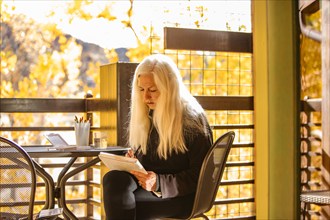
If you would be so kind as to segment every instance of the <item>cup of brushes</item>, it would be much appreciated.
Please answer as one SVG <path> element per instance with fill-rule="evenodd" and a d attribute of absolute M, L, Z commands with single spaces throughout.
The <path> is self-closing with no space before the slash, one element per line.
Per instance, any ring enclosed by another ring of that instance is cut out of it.
<path fill-rule="evenodd" d="M 77 146 L 89 146 L 90 125 L 90 121 L 89 119 L 85 119 L 82 117 L 78 118 L 76 115 L 74 120 L 75 122 L 74 127 L 75 131 L 76 143 Z"/>

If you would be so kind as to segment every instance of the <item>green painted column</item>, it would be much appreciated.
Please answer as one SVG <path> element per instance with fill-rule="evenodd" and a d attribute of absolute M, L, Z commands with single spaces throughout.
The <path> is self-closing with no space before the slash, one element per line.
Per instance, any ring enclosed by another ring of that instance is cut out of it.
<path fill-rule="evenodd" d="M 268 219 L 269 215 L 269 104 L 268 106 L 269 98 L 268 83 L 269 79 L 268 68 L 268 48 L 267 19 L 266 21 L 267 13 L 267 1 L 253 1 L 252 6 L 253 41 L 253 57 L 254 79 L 254 96 L 255 104 L 254 102 L 255 112 L 255 195 L 256 215 L 257 219 Z"/>
<path fill-rule="evenodd" d="M 298 140 L 298 113 L 299 93 L 300 89 L 298 82 L 298 61 L 297 32 L 296 28 L 298 24 L 295 15 L 298 8 L 295 1 L 253 1 L 253 19 L 254 51 L 255 99 L 256 177 L 256 209 L 257 219 L 297 219 L 297 215 L 298 205 L 297 196 L 299 180 L 298 175 L 299 171 L 297 153 L 299 149 Z"/>

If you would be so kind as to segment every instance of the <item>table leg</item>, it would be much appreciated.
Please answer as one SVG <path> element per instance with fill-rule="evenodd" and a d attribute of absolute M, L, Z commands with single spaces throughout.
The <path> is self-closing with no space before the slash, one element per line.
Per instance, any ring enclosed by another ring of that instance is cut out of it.
<path fill-rule="evenodd" d="M 57 186 L 60 190 L 59 204 L 63 209 L 63 214 L 66 219 L 74 220 L 78 220 L 78 218 L 67 208 L 65 200 L 65 187 L 66 183 L 69 178 L 86 169 L 96 164 L 101 161 L 100 160 L 98 156 L 90 161 L 79 166 L 75 168 L 69 172 L 62 175 L 61 178 L 58 179 L 58 186 Z"/>
<path fill-rule="evenodd" d="M 63 177 L 68 171 L 74 163 L 76 161 L 77 157 L 74 157 L 69 160 L 69 161 L 64 167 L 61 171 L 58 177 L 57 183 L 57 187 L 60 181 Z"/>
<path fill-rule="evenodd" d="M 59 174 L 57 180 L 56 186 L 54 190 L 55 197 L 57 198 L 58 202 L 58 207 L 63 208 L 63 204 L 61 202 L 61 190 L 60 183 L 61 181 L 68 171 L 72 166 L 77 159 L 77 157 L 74 157 L 69 160 L 69 161 L 64 167 Z M 64 204 L 66 209 L 67 209 L 66 205 Z M 63 189 L 64 191 L 66 190 L 64 189 Z M 65 191 L 64 194 L 65 196 Z"/>

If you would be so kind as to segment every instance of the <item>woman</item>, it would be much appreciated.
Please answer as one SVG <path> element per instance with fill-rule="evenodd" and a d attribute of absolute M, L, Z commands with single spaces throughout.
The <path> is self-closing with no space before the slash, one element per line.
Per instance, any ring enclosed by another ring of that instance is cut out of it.
<path fill-rule="evenodd" d="M 149 174 L 144 174 L 140 172 L 109 171 L 103 178 L 103 189 L 104 206 L 107 219 L 149 219 L 166 217 L 185 216 L 191 211 L 199 174 L 202 162 L 208 150 L 212 144 L 212 133 L 203 110 L 199 104 L 186 88 L 183 83 L 178 69 L 172 60 L 166 56 L 158 54 L 146 57 L 137 67 L 133 78 L 132 87 L 129 133 L 129 144 L 132 149 L 125 156 L 138 158 Z"/>

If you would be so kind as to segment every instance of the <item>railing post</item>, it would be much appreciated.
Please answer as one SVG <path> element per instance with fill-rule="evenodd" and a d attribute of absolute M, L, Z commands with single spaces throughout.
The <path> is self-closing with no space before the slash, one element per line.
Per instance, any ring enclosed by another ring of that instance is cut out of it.
<path fill-rule="evenodd" d="M 92 217 L 93 215 L 93 204 L 90 202 L 93 197 L 93 186 L 91 185 L 91 181 L 93 181 L 93 168 L 88 168 L 86 171 L 86 216 L 88 217 Z M 87 92 L 85 96 L 85 116 L 90 122 L 90 126 L 92 129 L 93 123 L 93 112 L 89 112 L 88 109 L 87 103 L 87 99 L 92 98 L 93 98 L 93 94 L 91 92 Z M 89 141 L 89 145 L 93 144 L 93 132 L 91 128 L 90 130 Z M 86 162 L 88 162 L 93 159 L 89 158 L 86 158 Z"/>
<path fill-rule="evenodd" d="M 93 98 L 93 94 L 89 91 L 88 91 L 85 96 L 85 117 L 90 120 L 90 125 L 92 128 L 93 124 L 93 112 L 88 112 L 88 110 L 87 99 L 92 98 Z M 93 132 L 91 128 L 90 130 L 89 141 L 89 145 L 93 144 Z"/>

